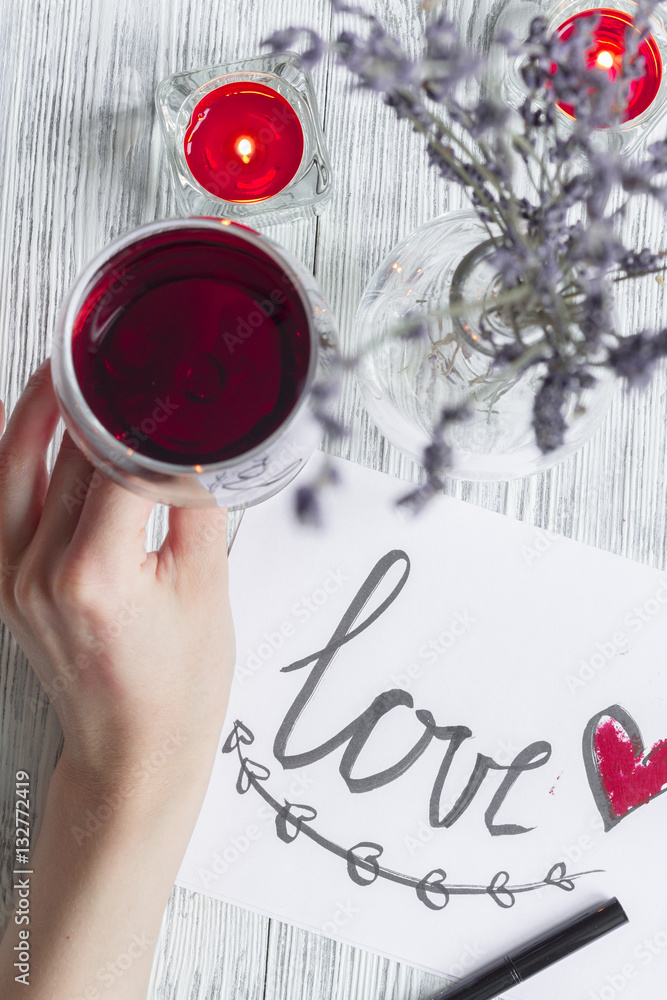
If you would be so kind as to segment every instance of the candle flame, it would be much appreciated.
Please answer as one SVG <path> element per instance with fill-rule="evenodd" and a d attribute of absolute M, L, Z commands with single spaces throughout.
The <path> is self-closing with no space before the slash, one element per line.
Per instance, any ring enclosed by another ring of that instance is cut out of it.
<path fill-rule="evenodd" d="M 236 150 L 244 163 L 248 163 L 250 160 L 255 148 L 253 143 L 250 139 L 243 137 L 238 140 L 236 144 Z"/>
<path fill-rule="evenodd" d="M 603 50 L 598 54 L 597 59 L 597 65 L 602 68 L 607 69 L 612 68 L 614 60 L 612 55 L 609 51 Z"/>

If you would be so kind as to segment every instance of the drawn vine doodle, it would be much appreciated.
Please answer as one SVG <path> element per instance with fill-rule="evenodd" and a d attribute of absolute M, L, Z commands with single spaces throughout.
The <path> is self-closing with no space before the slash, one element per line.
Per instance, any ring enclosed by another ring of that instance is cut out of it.
<path fill-rule="evenodd" d="M 503 910 L 514 906 L 517 895 L 550 886 L 571 892 L 575 887 L 575 880 L 599 870 L 568 873 L 564 861 L 554 863 L 543 878 L 530 883 L 510 884 L 510 874 L 504 870 L 496 872 L 488 882 L 477 884 L 458 884 L 447 881 L 448 875 L 442 868 L 437 868 L 420 877 L 403 874 L 380 864 L 385 849 L 377 842 L 363 841 L 349 847 L 338 844 L 318 832 L 312 824 L 318 815 L 315 808 L 305 803 L 280 802 L 267 790 L 266 783 L 270 777 L 270 769 L 264 765 L 245 756 L 243 748 L 251 746 L 255 736 L 243 722 L 236 720 L 222 747 L 222 754 L 230 754 L 236 750 L 239 766 L 236 788 L 239 794 L 245 794 L 252 789 L 275 811 L 276 836 L 287 845 L 292 843 L 303 834 L 322 848 L 345 861 L 348 876 L 356 885 L 368 887 L 380 878 L 414 889 L 419 900 L 429 909 L 439 911 L 447 907 L 451 896 L 477 896 L 489 897 Z"/>

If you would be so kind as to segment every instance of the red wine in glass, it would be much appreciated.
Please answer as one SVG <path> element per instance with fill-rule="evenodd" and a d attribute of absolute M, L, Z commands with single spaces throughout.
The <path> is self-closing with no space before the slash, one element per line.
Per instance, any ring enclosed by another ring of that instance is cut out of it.
<path fill-rule="evenodd" d="M 148 235 L 118 256 L 92 285 L 77 315 L 72 333 L 72 356 L 76 377 L 86 403 L 103 426 L 128 450 L 164 462 L 194 467 L 226 461 L 251 451 L 271 437 L 286 421 L 305 391 L 310 361 L 309 318 L 294 284 L 271 255 L 234 232 L 238 227 L 221 224 L 214 229 L 182 228 Z"/>

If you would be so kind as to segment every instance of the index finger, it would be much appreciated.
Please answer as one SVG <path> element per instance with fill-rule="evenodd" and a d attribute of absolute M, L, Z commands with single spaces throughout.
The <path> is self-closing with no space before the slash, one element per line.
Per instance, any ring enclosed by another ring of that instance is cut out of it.
<path fill-rule="evenodd" d="M 89 484 L 79 519 L 69 547 L 78 550 L 80 555 L 85 549 L 92 563 L 97 565 L 102 573 L 112 572 L 114 567 L 124 567 L 129 570 L 142 564 L 146 560 L 145 539 L 145 530 L 154 505 L 153 501 L 131 492 L 96 470 Z"/>

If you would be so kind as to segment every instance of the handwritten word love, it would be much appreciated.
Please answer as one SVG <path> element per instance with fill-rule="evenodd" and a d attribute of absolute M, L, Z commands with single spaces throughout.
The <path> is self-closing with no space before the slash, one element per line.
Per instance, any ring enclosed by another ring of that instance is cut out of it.
<path fill-rule="evenodd" d="M 365 710 L 333 736 L 310 750 L 295 754 L 288 753 L 288 744 L 301 717 L 336 655 L 384 614 L 398 597 L 409 577 L 410 561 L 406 552 L 397 549 L 389 552 L 378 561 L 353 599 L 326 646 L 282 668 L 283 672 L 292 672 L 313 665 L 306 680 L 278 729 L 273 748 L 274 756 L 285 769 L 307 767 L 346 745 L 338 768 L 351 793 L 364 793 L 395 781 L 418 760 L 435 739 L 447 745 L 432 787 L 429 806 L 429 822 L 432 827 L 451 827 L 469 807 L 490 771 L 504 771 L 505 775 L 491 799 L 484 815 L 486 828 L 492 836 L 521 834 L 535 828 L 512 823 L 496 823 L 495 818 L 510 790 L 523 773 L 544 766 L 551 757 L 552 747 L 547 741 L 534 741 L 518 753 L 509 765 L 501 765 L 488 755 L 478 753 L 468 781 L 449 811 L 441 816 L 441 805 L 444 787 L 454 760 L 463 743 L 474 734 L 466 725 L 438 725 L 432 713 L 426 709 L 415 709 L 415 716 L 423 728 L 423 733 L 406 754 L 389 767 L 364 777 L 354 776 L 355 765 L 380 720 L 400 706 L 414 708 L 413 696 L 401 689 L 393 688 L 378 695 Z M 395 565 L 404 567 L 400 578 L 391 591 L 366 618 L 356 622 Z"/>

